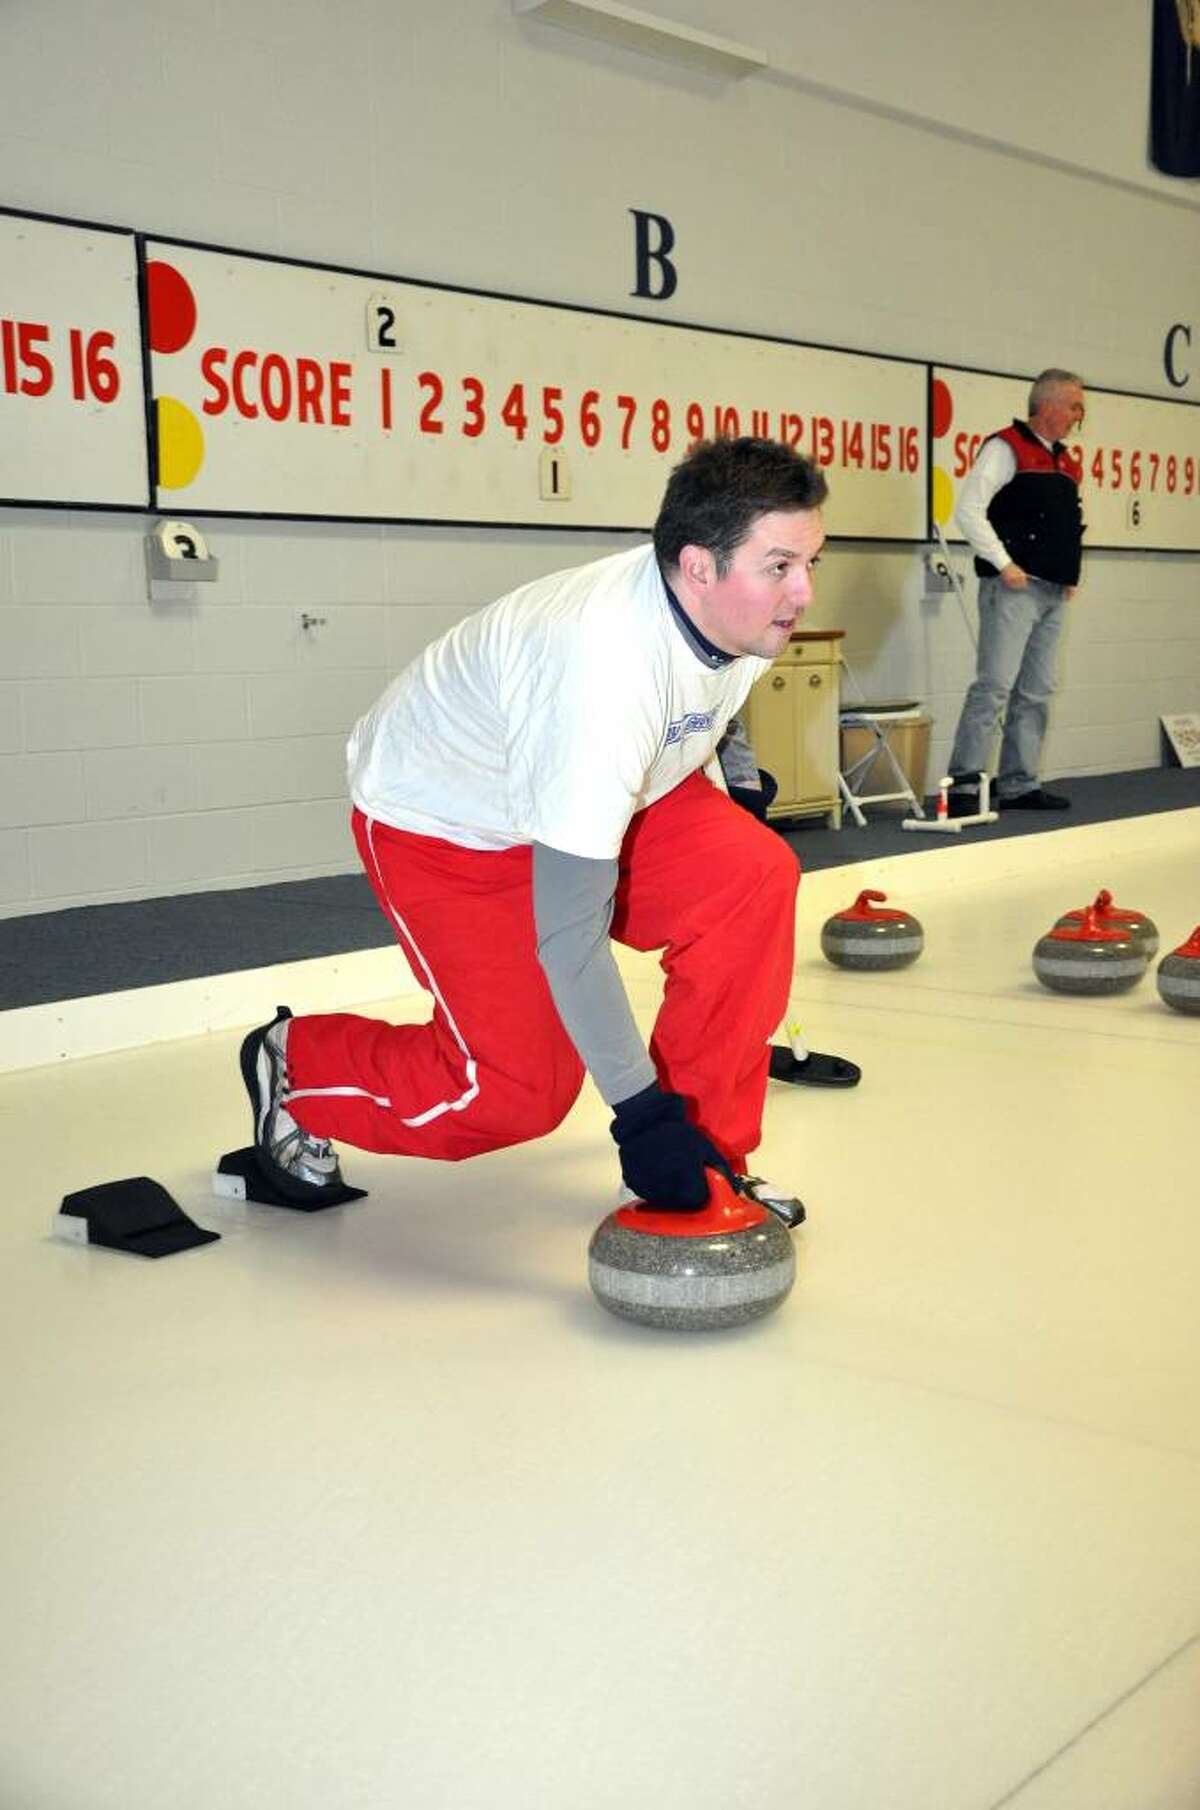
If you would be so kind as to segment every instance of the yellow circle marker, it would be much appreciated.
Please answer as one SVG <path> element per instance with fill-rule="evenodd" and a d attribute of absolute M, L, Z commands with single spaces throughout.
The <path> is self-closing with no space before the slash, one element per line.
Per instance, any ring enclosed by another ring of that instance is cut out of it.
<path fill-rule="evenodd" d="M 169 396 L 157 398 L 158 462 L 158 482 L 162 488 L 176 490 L 186 487 L 194 480 L 203 462 L 205 449 L 203 431 L 195 415 L 185 404 Z"/>
<path fill-rule="evenodd" d="M 953 484 L 948 474 L 942 467 L 934 466 L 932 476 L 932 506 L 934 518 L 938 525 L 944 527 L 950 522 L 953 510 L 954 498 Z"/>

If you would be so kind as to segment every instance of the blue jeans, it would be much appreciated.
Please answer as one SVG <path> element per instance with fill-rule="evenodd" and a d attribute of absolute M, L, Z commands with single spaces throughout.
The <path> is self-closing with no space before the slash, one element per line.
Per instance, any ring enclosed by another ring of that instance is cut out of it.
<path fill-rule="evenodd" d="M 1014 796 L 1037 787 L 1040 757 L 1047 724 L 1049 701 L 1055 689 L 1056 652 L 1065 610 L 1065 587 L 1030 576 L 1024 590 L 1007 589 L 996 576 L 979 580 L 979 636 L 976 677 L 966 694 L 950 758 L 949 772 L 966 777 L 987 769 L 998 719 L 1004 720 L 996 789 L 1003 796 Z"/>

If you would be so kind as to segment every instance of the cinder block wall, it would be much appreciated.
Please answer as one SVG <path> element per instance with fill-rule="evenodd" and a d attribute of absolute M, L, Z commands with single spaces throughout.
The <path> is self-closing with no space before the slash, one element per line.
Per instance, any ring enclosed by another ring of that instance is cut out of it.
<path fill-rule="evenodd" d="M 1194 312 L 1200 272 L 1191 188 L 1157 177 L 1145 164 L 1149 24 L 1140 8 L 1121 9 L 1098 30 L 1092 0 L 1017 0 L 1000 10 L 937 0 L 887 16 L 865 0 L 819 9 L 748 0 L 733 22 L 717 0 L 677 0 L 670 17 L 762 47 L 774 69 L 734 84 L 692 74 L 513 16 L 502 0 L 456 0 L 422 10 L 361 0 L 128 0 L 97 13 L 82 0 L 54 0 L 7 15 L 0 73 L 0 203 L 199 240 L 603 307 L 633 309 L 630 206 L 666 213 L 678 234 L 679 292 L 656 311 L 673 318 L 1021 373 L 1063 361 L 1097 384 L 1168 394 L 1159 359 L 1166 327 Z M 325 873 L 351 867 L 341 749 L 351 721 L 431 635 L 514 583 L 624 545 L 618 537 L 239 522 L 210 524 L 222 575 L 180 605 L 147 602 L 139 517 L 0 510 L 0 914 Z M 1047 770 L 1089 773 L 1157 763 L 1159 712 L 1200 707 L 1200 633 L 1195 558 L 1097 554 L 1073 612 Z M 970 641 L 954 596 L 925 599 L 916 551 L 843 544 L 825 558 L 813 623 L 846 627 L 848 655 L 868 692 L 921 696 L 935 716 L 932 764 L 941 770 L 971 663 Z"/>

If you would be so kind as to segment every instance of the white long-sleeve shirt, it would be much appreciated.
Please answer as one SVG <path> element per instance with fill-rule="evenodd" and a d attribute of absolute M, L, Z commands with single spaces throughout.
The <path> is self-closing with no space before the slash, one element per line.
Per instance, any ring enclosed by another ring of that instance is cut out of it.
<path fill-rule="evenodd" d="M 995 495 L 1014 478 L 1017 468 L 1016 456 L 1009 444 L 999 437 L 991 437 L 983 443 L 958 495 L 955 511 L 955 520 L 976 557 L 1000 570 L 1012 563 L 1012 558 L 989 520 L 987 511 Z M 1052 450 L 1052 443 L 1037 435 L 1047 450 Z"/>

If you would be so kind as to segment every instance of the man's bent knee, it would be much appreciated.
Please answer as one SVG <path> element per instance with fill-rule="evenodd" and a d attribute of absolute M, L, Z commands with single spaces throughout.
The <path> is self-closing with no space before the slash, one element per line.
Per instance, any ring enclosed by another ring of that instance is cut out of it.
<path fill-rule="evenodd" d="M 790 846 L 774 831 L 764 828 L 761 836 L 755 839 L 752 861 L 747 863 L 747 890 L 756 892 L 764 887 L 783 900 L 794 898 L 800 882 L 800 864 Z"/>
<path fill-rule="evenodd" d="M 581 1090 L 585 1072 L 580 1062 L 562 1065 L 560 1072 L 548 1078 L 539 1077 L 526 1083 L 507 1078 L 502 1083 L 502 1096 L 496 1103 L 487 1134 L 490 1148 L 505 1148 L 538 1139 L 556 1130 L 571 1112 Z M 489 1078 L 481 1076 L 481 1087 L 486 1093 Z"/>
<path fill-rule="evenodd" d="M 581 1066 L 577 1076 L 557 1082 L 538 1092 L 534 1087 L 515 1087 L 511 1079 L 493 1078 L 480 1074 L 480 1096 L 460 1113 L 446 1114 L 429 1149 L 413 1151 L 440 1160 L 457 1162 L 537 1140 L 555 1130 L 568 1115 L 582 1087 L 583 1071 Z"/>

